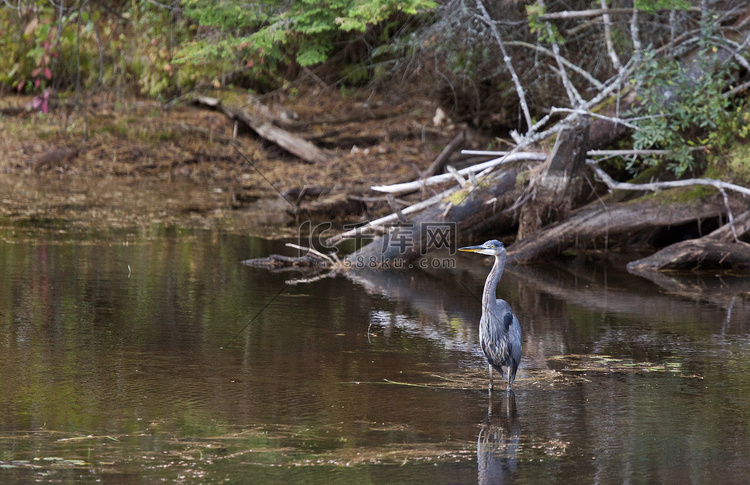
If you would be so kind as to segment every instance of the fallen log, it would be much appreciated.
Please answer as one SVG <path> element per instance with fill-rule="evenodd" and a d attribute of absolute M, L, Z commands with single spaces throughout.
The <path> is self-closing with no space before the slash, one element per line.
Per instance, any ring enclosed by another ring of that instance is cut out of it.
<path fill-rule="evenodd" d="M 521 191 L 516 184 L 516 177 L 522 171 L 522 167 L 513 167 L 483 182 L 491 186 L 480 191 L 473 187 L 449 190 L 430 200 L 430 204 L 413 219 L 390 228 L 390 230 L 370 243 L 346 258 L 346 263 L 353 267 L 405 267 L 432 249 L 447 249 L 455 251 L 457 244 L 471 241 L 491 228 L 498 237 L 504 232 L 508 236 L 515 228 L 515 216 L 513 212 L 503 210 L 514 205 Z M 340 236 L 327 242 L 336 244 L 341 241 Z M 408 213 L 408 208 L 401 212 Z M 396 215 L 390 220 L 397 220 Z"/>
<path fill-rule="evenodd" d="M 358 238 L 369 235 L 368 230 L 384 226 L 398 220 L 399 214 L 390 214 L 338 235 L 327 239 L 325 242 L 330 247 L 340 244 L 343 240 L 348 239 Z M 422 210 L 439 203 L 459 190 L 454 187 L 432 197 L 426 200 L 410 206 L 402 210 L 401 215 Z"/>
<path fill-rule="evenodd" d="M 324 163 L 330 160 L 330 155 L 310 142 L 274 124 L 272 120 L 253 115 L 246 110 L 231 108 L 223 105 L 219 99 L 199 95 L 194 101 L 198 104 L 219 110 L 232 120 L 241 122 L 249 128 L 259 136 L 277 145 L 289 153 L 308 163 Z"/>
<path fill-rule="evenodd" d="M 732 221 L 703 237 L 675 243 L 647 257 L 632 262 L 627 265 L 628 271 L 634 274 L 641 274 L 648 271 L 652 271 L 719 268 L 745 269 L 750 267 L 750 244 L 734 239 L 742 237 L 750 233 L 750 211 L 746 211 Z"/>
<path fill-rule="evenodd" d="M 680 242 L 670 246 L 646 258 L 629 263 L 626 267 L 630 273 L 638 274 L 643 271 L 688 270 L 708 269 L 719 268 L 723 269 L 730 268 L 736 269 L 743 268 L 750 268 L 750 244 L 742 242 L 726 242 L 703 238 L 699 238 Z"/>
<path fill-rule="evenodd" d="M 543 229 L 534 237 L 518 241 L 509 248 L 508 263 L 522 264 L 540 260 L 553 254 L 559 254 L 582 241 L 604 238 L 606 240 L 611 236 L 682 224 L 720 216 L 724 207 L 718 200 L 698 201 L 691 203 L 680 202 L 667 205 L 662 201 L 649 198 L 606 206 L 599 201 L 591 203 L 571 213 L 566 220 L 552 224 Z"/>

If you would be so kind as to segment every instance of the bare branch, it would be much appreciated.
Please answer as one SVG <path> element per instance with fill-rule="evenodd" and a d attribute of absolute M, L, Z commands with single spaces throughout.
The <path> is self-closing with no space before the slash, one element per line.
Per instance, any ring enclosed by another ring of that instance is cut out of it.
<path fill-rule="evenodd" d="M 572 11 L 563 11 L 543 14 L 539 16 L 539 20 L 567 19 L 595 17 L 608 14 L 632 14 L 634 10 L 633 8 L 614 8 L 610 9 L 604 8 L 595 9 Z"/>
<path fill-rule="evenodd" d="M 366 234 L 366 230 L 382 226 L 398 219 L 398 214 L 390 214 L 390 215 L 371 221 L 364 225 L 330 238 L 326 240 L 326 244 L 330 246 L 335 246 L 345 239 L 355 237 L 360 237 Z M 401 214 L 406 214 L 419 211 L 436 204 L 452 194 L 460 190 L 460 187 L 453 187 L 428 199 L 403 209 Z"/>
<path fill-rule="evenodd" d="M 734 222 L 734 218 L 729 204 L 729 200 L 725 190 L 722 188 L 718 188 L 722 194 L 725 206 L 726 207 L 729 220 L 729 223 L 733 237 L 735 242 L 739 242 L 739 239 L 736 230 Z"/>
<path fill-rule="evenodd" d="M 564 65 L 582 76 L 598 89 L 604 89 L 605 85 L 585 70 L 561 56 L 560 59 Z M 536 45 L 521 41 L 508 41 L 505 45 L 514 46 L 518 46 L 533 49 L 550 56 L 553 57 L 555 56 L 554 52 L 540 45 Z"/>
<path fill-rule="evenodd" d="M 515 87 L 525 118 L 528 127 L 531 127 L 533 124 L 532 120 L 526 99 L 525 92 L 511 61 L 499 32 L 497 28 L 481 0 L 476 0 L 477 7 L 482 14 L 479 18 L 489 26 L 495 39 L 499 46 L 503 56 L 503 60 L 512 77 Z"/>
<path fill-rule="evenodd" d="M 504 156 L 456 171 L 456 173 L 462 176 L 496 167 L 497 165 L 510 163 L 523 160 L 533 160 L 542 161 L 546 159 L 547 155 L 542 153 L 528 152 L 521 152 L 515 153 L 503 152 Z M 455 179 L 453 173 L 448 173 L 430 177 L 424 180 L 420 180 L 398 184 L 383 186 L 372 186 L 371 189 L 379 192 L 394 193 L 402 193 L 417 190 L 424 186 L 429 186 L 438 184 Z"/>
<path fill-rule="evenodd" d="M 700 179 L 695 178 L 675 181 L 661 182 L 656 182 L 641 184 L 634 184 L 615 181 L 592 160 L 587 160 L 587 165 L 591 167 L 599 178 L 611 189 L 624 190 L 649 191 L 658 191 L 664 189 L 697 185 L 707 185 L 715 187 L 720 190 L 732 190 L 750 196 L 750 189 L 734 184 L 717 180 L 704 178 Z"/>
<path fill-rule="evenodd" d="M 605 39 L 608 53 L 615 69 L 619 72 L 623 69 L 619 58 L 614 48 L 611 36 L 611 20 L 609 15 L 606 0 L 601 0 L 601 5 L 604 12 L 602 15 L 603 19 L 605 35 Z"/>
<path fill-rule="evenodd" d="M 727 98 L 733 96 L 746 89 L 750 88 L 750 81 L 741 84 L 722 94 L 723 97 Z"/>
<path fill-rule="evenodd" d="M 570 100 L 572 106 L 579 106 L 585 103 L 583 99 L 568 77 L 565 68 L 565 66 L 561 59 L 559 44 L 555 38 L 554 31 L 550 23 L 546 20 L 545 24 L 551 43 L 555 59 L 558 65 L 560 78 Z M 544 10 L 546 8 L 544 0 L 537 0 L 538 5 Z"/>
<path fill-rule="evenodd" d="M 633 42 L 633 58 L 637 66 L 640 63 L 642 46 L 640 41 L 638 19 L 638 9 L 633 9 L 630 26 L 632 42 Z"/>
<path fill-rule="evenodd" d="M 561 108 L 552 107 L 549 113 L 561 112 L 576 113 L 574 114 L 585 115 L 590 116 L 605 120 L 610 121 L 615 124 L 620 124 L 628 127 L 635 130 L 639 130 L 640 128 L 627 121 L 620 118 L 613 117 L 607 116 L 581 109 L 577 109 Z"/>
<path fill-rule="evenodd" d="M 325 254 L 320 252 L 315 249 L 311 247 L 305 247 L 291 243 L 286 243 L 285 246 L 302 251 L 308 251 L 313 254 L 328 261 L 332 264 L 336 263 L 332 258 Z"/>
<path fill-rule="evenodd" d="M 627 150 L 623 149 L 621 150 L 590 150 L 586 152 L 586 156 L 606 156 L 610 157 L 615 156 L 626 156 L 630 155 L 637 156 L 668 155 L 672 153 L 670 150 L 658 149 Z M 467 150 L 462 150 L 461 154 L 474 155 L 497 156 L 503 156 L 512 152 L 502 151 Z M 704 147 L 695 147 L 694 150 L 704 149 Z"/>
<path fill-rule="evenodd" d="M 601 8 L 599 9 L 593 9 L 573 11 L 565 11 L 546 13 L 537 17 L 541 20 L 570 19 L 577 18 L 584 18 L 595 17 L 607 14 L 632 14 L 637 9 L 631 8 Z M 690 11 L 698 11 L 699 9 L 693 7 L 686 10 Z M 672 11 L 675 9 L 667 9 Z"/>

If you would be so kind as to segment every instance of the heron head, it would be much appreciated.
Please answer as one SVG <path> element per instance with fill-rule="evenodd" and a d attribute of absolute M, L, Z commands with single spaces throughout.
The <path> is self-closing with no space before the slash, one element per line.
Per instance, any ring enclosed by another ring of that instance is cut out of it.
<path fill-rule="evenodd" d="M 502 242 L 495 240 L 490 240 L 480 245 L 464 247 L 457 249 L 460 251 L 477 253 L 492 256 L 497 256 L 497 255 L 505 252 L 505 248 Z"/>

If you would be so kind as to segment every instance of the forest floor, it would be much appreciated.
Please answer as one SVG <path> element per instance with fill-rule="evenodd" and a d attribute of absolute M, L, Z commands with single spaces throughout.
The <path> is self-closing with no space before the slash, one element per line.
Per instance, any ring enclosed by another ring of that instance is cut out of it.
<path fill-rule="evenodd" d="M 123 228 L 162 224 L 221 229 L 267 236 L 282 236 L 295 228 L 295 219 L 334 220 L 340 223 L 362 220 L 391 211 L 384 198 L 369 190 L 369 186 L 417 179 L 452 138 L 465 126 L 454 125 L 448 120 L 435 127 L 436 103 L 416 96 L 394 97 L 367 90 L 342 90 L 309 87 L 259 100 L 274 119 L 293 119 L 297 135 L 312 141 L 332 155 L 326 163 L 309 164 L 251 132 L 234 133 L 234 123 L 225 114 L 198 106 L 188 99 L 166 105 L 155 101 L 117 98 L 101 94 L 90 97 L 86 103 L 62 100 L 47 116 L 24 109 L 30 99 L 16 96 L 0 97 L 0 217 L 15 224 L 46 222 L 62 229 Z M 251 110 L 258 106 L 259 99 L 239 92 L 211 93 L 237 108 Z M 486 147 L 490 139 L 473 137 L 463 147 Z M 312 197 L 298 197 L 302 188 L 307 186 Z"/>

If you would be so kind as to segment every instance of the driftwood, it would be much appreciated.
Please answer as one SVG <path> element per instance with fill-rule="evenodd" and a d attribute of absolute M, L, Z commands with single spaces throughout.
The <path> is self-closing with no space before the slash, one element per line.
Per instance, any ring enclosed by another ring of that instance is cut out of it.
<path fill-rule="evenodd" d="M 720 216 L 724 208 L 721 203 L 700 201 L 691 204 L 685 203 L 677 203 L 667 206 L 662 202 L 651 199 L 647 199 L 605 206 L 599 202 L 594 202 L 573 212 L 566 220 L 551 225 L 541 231 L 537 236 L 519 241 L 509 248 L 508 259 L 509 263 L 528 263 L 540 260 L 552 254 L 558 254 L 582 241 L 600 239 L 604 239 L 606 248 L 608 238 L 615 235 L 647 230 L 692 222 Z"/>
<path fill-rule="evenodd" d="M 727 242 L 704 238 L 700 238 L 680 242 L 670 246 L 646 258 L 629 263 L 626 268 L 635 275 L 643 271 L 670 270 L 689 270 L 721 268 L 750 268 L 750 244 L 742 242 Z"/>
<path fill-rule="evenodd" d="M 635 274 L 640 274 L 646 271 L 718 268 L 750 268 L 750 244 L 734 240 L 750 233 L 750 211 L 746 211 L 740 216 L 704 237 L 679 242 L 669 246 L 648 257 L 629 263 L 626 269 Z"/>
<path fill-rule="evenodd" d="M 369 231 L 375 228 L 381 228 L 386 225 L 398 220 L 399 214 L 394 213 L 367 223 L 354 229 L 345 232 L 336 236 L 329 238 L 325 241 L 327 246 L 336 246 L 346 239 L 356 238 L 371 235 Z M 400 212 L 402 216 L 408 213 L 417 212 L 437 204 L 458 191 L 458 188 L 451 188 L 439 194 L 419 203 L 411 205 Z M 382 229 L 376 229 L 382 233 Z"/>
<path fill-rule="evenodd" d="M 250 114 L 246 110 L 230 108 L 223 105 L 219 99 L 199 95 L 194 101 L 199 104 L 219 110 L 232 120 L 240 121 L 253 131 L 259 136 L 279 146 L 291 154 L 308 163 L 324 163 L 330 160 L 330 155 L 310 142 L 274 124 L 272 120 Z"/>
<path fill-rule="evenodd" d="M 354 267 L 369 266 L 376 267 L 381 265 L 386 266 L 400 263 L 407 265 L 432 249 L 455 249 L 455 244 L 467 242 L 493 228 L 507 228 L 509 234 L 514 228 L 514 218 L 513 212 L 502 210 L 513 205 L 519 194 L 516 184 L 516 178 L 523 168 L 512 167 L 493 178 L 490 189 L 478 190 L 474 187 L 450 190 L 434 197 L 432 203 L 409 222 L 392 228 L 389 232 L 379 237 L 347 258 L 348 263 Z M 407 214 L 408 208 L 402 211 Z"/>
<path fill-rule="evenodd" d="M 424 177 L 430 177 L 442 172 L 451 155 L 459 148 L 459 146 L 465 142 L 465 132 L 461 131 L 441 152 L 424 173 Z"/>

